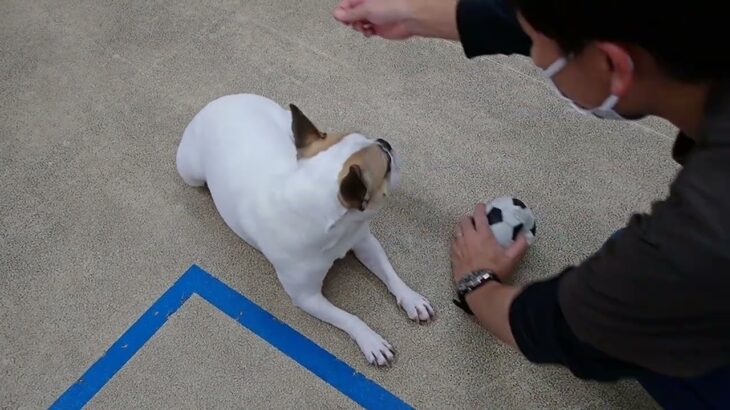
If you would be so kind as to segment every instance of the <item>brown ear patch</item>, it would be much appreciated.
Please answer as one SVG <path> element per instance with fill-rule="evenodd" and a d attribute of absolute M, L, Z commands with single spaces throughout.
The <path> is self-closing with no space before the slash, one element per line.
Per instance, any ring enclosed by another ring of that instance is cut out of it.
<path fill-rule="evenodd" d="M 389 159 L 378 145 L 371 145 L 354 153 L 345 163 L 340 173 L 340 200 L 346 208 L 364 210 L 371 204 L 378 204 L 387 193 L 387 176 Z"/>
<path fill-rule="evenodd" d="M 328 134 L 320 131 L 304 114 L 295 104 L 289 104 L 292 115 L 292 129 L 298 159 L 313 157 L 338 142 L 348 134 L 346 133 Z"/>
<path fill-rule="evenodd" d="M 350 166 L 346 176 L 342 180 L 340 184 L 340 196 L 345 205 L 349 208 L 364 210 L 367 204 L 367 187 L 363 177 L 362 171 L 359 165 L 354 164 Z"/>
<path fill-rule="evenodd" d="M 294 137 L 295 145 L 298 150 L 302 149 L 319 140 L 324 139 L 324 137 L 316 127 L 303 113 L 296 105 L 291 104 L 289 105 L 292 115 L 292 130 Z"/>

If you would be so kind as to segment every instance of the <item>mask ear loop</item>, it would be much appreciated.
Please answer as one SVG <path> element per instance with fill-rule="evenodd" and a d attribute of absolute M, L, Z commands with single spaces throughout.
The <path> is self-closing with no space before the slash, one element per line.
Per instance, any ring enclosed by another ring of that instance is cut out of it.
<path fill-rule="evenodd" d="M 597 108 L 604 111 L 608 110 L 612 110 L 617 104 L 619 100 L 618 96 L 614 94 L 610 94 L 609 97 Z M 633 61 L 629 55 L 628 59 L 629 67 L 630 71 L 634 72 L 634 65 Z"/>
<path fill-rule="evenodd" d="M 542 74 L 546 77 L 550 79 L 564 68 L 568 63 L 568 59 L 565 57 L 560 57 L 555 61 L 547 68 L 542 70 Z"/>
<path fill-rule="evenodd" d="M 618 104 L 620 97 L 614 94 L 610 94 L 608 98 L 597 108 L 591 111 L 599 111 L 601 113 L 597 115 L 595 112 L 593 114 L 601 118 L 610 119 L 627 120 L 613 109 Z M 633 73 L 634 67 L 634 63 L 629 55 L 629 68 Z"/>
<path fill-rule="evenodd" d="M 597 106 L 597 110 L 604 111 L 612 110 L 617 104 L 619 100 L 619 97 L 613 94 L 611 94 L 598 108 Z"/>
<path fill-rule="evenodd" d="M 560 57 L 547 68 L 541 71 L 546 78 L 551 89 L 563 100 L 567 103 L 575 110 L 582 114 L 588 114 L 585 110 L 575 104 L 573 100 L 565 96 L 561 90 L 557 86 L 552 78 L 559 72 L 564 69 L 573 57 L 573 53 L 566 57 Z"/>

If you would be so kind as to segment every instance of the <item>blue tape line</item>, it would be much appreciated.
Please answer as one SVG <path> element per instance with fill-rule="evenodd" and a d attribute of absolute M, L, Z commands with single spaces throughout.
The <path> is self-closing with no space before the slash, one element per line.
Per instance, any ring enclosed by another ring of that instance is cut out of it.
<path fill-rule="evenodd" d="M 407 404 L 339 359 L 263 309 L 203 270 L 197 269 L 201 281 L 198 294 L 203 298 L 286 355 L 365 408 L 411 409 Z"/>
<path fill-rule="evenodd" d="M 103 355 L 51 405 L 50 409 L 61 409 L 82 408 L 112 378 L 177 310 L 195 293 L 251 331 L 352 400 L 367 409 L 412 409 L 409 405 L 373 381 L 369 379 L 260 307 L 199 267 L 193 264 Z"/>
<path fill-rule="evenodd" d="M 169 316 L 176 312 L 179 308 L 193 293 L 195 284 L 188 272 L 177 280 L 131 327 L 73 384 L 51 405 L 50 409 L 62 409 L 81 408 L 106 384 L 163 325 L 167 320 Z"/>

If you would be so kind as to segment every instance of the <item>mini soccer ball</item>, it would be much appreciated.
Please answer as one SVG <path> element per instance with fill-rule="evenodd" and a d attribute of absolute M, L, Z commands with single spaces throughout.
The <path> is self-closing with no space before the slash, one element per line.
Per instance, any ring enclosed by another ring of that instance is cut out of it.
<path fill-rule="evenodd" d="M 536 231 L 536 223 L 534 214 L 530 208 L 522 201 L 516 198 L 509 196 L 504 196 L 494 200 L 488 204 L 486 209 L 488 222 L 497 241 L 503 247 L 509 247 L 518 238 L 519 234 L 524 234 L 529 245 L 534 242 Z"/>

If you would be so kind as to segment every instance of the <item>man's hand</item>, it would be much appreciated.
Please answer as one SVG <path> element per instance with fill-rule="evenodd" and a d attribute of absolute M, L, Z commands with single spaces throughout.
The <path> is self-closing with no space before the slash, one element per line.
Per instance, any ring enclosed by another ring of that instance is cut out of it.
<path fill-rule="evenodd" d="M 342 23 L 351 26 L 368 37 L 375 35 L 392 40 L 402 40 L 414 36 L 435 37 L 454 40 L 459 39 L 456 23 L 456 8 L 457 0 L 341 0 L 333 13 L 335 18 Z"/>
<path fill-rule="evenodd" d="M 508 249 L 503 248 L 496 240 L 488 223 L 485 204 L 477 204 L 473 216 L 467 216 L 461 219 L 455 230 L 454 238 L 451 247 L 451 257 L 453 278 L 456 283 L 465 276 L 476 270 L 485 269 L 494 271 L 501 280 L 506 281 L 512 274 L 523 257 L 528 247 L 528 243 L 522 234 Z"/>
<path fill-rule="evenodd" d="M 483 203 L 475 206 L 474 216 L 467 216 L 462 219 L 457 226 L 451 248 L 451 255 L 453 278 L 456 283 L 465 276 L 474 271 L 482 269 L 493 270 L 503 282 L 509 278 L 524 255 L 528 247 L 526 239 L 522 235 L 507 249 L 501 247 L 493 235 L 486 216 L 486 207 Z M 509 322 L 509 312 L 512 302 L 522 290 L 519 288 L 494 282 L 490 282 L 466 296 L 467 302 L 478 320 L 483 326 L 504 342 L 514 347 L 516 343 Z"/>
<path fill-rule="evenodd" d="M 352 27 L 366 36 L 377 35 L 387 39 L 396 40 L 407 39 L 415 34 L 413 29 L 410 25 L 412 12 L 409 8 L 410 4 L 408 0 L 342 0 L 335 10 L 333 15 L 337 20 Z"/>

